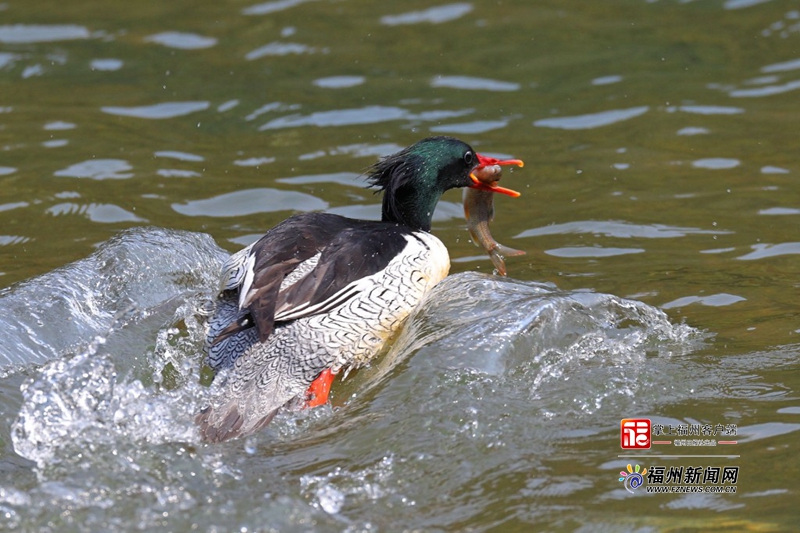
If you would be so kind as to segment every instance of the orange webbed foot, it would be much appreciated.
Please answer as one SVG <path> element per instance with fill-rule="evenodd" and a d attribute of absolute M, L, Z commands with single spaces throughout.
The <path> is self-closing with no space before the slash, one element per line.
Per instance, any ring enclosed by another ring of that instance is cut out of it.
<path fill-rule="evenodd" d="M 303 407 L 310 408 L 324 404 L 328 401 L 330 389 L 336 375 L 331 369 L 326 369 L 312 382 L 306 394 L 307 399 Z"/>

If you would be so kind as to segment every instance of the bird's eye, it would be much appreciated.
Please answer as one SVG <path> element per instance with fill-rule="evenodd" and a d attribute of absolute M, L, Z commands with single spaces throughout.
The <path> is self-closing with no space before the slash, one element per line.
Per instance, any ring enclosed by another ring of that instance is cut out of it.
<path fill-rule="evenodd" d="M 466 151 L 463 157 L 463 159 L 466 165 L 470 166 L 473 164 L 474 160 L 474 156 L 473 152 L 468 150 L 469 151 Z"/>

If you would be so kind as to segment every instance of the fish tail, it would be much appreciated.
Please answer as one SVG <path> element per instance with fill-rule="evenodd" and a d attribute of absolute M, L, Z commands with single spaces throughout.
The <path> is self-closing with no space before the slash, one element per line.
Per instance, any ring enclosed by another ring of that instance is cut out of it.
<path fill-rule="evenodd" d="M 505 263 L 503 255 L 499 252 L 497 248 L 493 248 L 489 253 L 490 258 L 498 274 L 502 276 L 506 276 L 507 274 Z"/>
<path fill-rule="evenodd" d="M 498 243 L 497 247 L 493 251 L 500 254 L 504 257 L 512 257 L 516 256 L 525 255 L 526 253 L 525 251 L 519 250 L 504 246 Z"/>
<path fill-rule="evenodd" d="M 498 273 L 502 276 L 506 276 L 507 272 L 504 259 L 508 257 L 523 255 L 527 252 L 518 250 L 501 245 L 498 242 L 489 252 L 490 258 Z"/>

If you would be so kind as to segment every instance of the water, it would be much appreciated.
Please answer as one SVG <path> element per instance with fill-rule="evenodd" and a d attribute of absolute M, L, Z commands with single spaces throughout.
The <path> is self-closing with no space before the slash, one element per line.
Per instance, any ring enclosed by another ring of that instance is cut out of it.
<path fill-rule="evenodd" d="M 293 523 L 295 513 L 305 513 L 324 524 L 330 516 L 362 529 L 373 521 L 400 521 L 409 508 L 425 508 L 427 502 L 472 483 L 481 472 L 497 474 L 509 465 L 528 464 L 531 443 L 543 452 L 575 431 L 564 419 L 582 420 L 584 435 L 601 433 L 621 409 L 645 408 L 663 398 L 648 391 L 669 389 L 669 396 L 679 397 L 702 382 L 671 360 L 702 345 L 704 335 L 685 325 L 672 325 L 665 313 L 639 302 L 585 291 L 562 291 L 551 285 L 510 280 L 473 272 L 453 275 L 439 285 L 381 362 L 349 378 L 336 393 L 333 406 L 310 413 L 286 413 L 263 434 L 225 448 L 202 446 L 192 419 L 212 392 L 199 384 L 204 303 L 215 293 L 220 254 L 205 235 L 144 228 L 129 231 L 101 246 L 94 256 L 6 291 L 1 305 L 8 310 L 26 301 L 30 316 L 17 315 L 18 334 L 8 337 L 8 360 L 29 358 L 30 349 L 15 353 L 37 321 L 72 322 L 82 335 L 37 339 L 43 362 L 20 385 L 21 399 L 9 402 L 8 411 L 18 413 L 9 430 L 14 452 L 31 461 L 38 484 L 26 492 L 12 492 L 27 508 L 9 513 L 29 529 L 44 527 L 52 518 L 49 509 L 67 504 L 110 526 L 126 517 L 116 497 L 136 495 L 134 509 L 153 497 L 153 507 L 137 519 L 136 526 L 186 529 L 201 517 L 193 513 L 201 500 L 236 497 L 235 515 L 239 521 L 251 505 L 251 461 L 285 459 L 258 474 L 267 488 L 278 480 L 291 480 L 285 490 L 263 495 L 293 509 L 292 513 L 265 509 L 261 520 Z M 47 298 L 54 276 L 66 294 L 54 306 Z M 676 389 L 666 376 L 685 372 L 690 381 Z M 84 302 L 96 302 L 90 314 L 74 312 Z M 204 517 L 201 522 L 229 526 L 223 517 Z M 171 463 L 162 473 L 151 472 L 153 461 Z M 401 514 L 371 514 L 385 504 Z M 292 504 L 280 500 L 288 494 L 306 500 Z M 207 480 L 201 485 L 183 480 L 186 475 Z M 78 518 L 65 524 L 79 528 L 88 526 Z M 387 448 L 371 446 L 380 440 L 396 443 Z M 467 466 L 448 473 L 447 462 Z M 107 276 L 110 257 L 118 274 Z M 187 458 L 178 469 L 172 454 Z M 96 281 L 90 288 L 80 281 L 82 276 Z M 138 266 L 150 257 L 145 272 Z M 116 308 L 131 299 L 122 313 Z"/>
<path fill-rule="evenodd" d="M 0 525 L 9 530 L 391 531 L 396 530 L 610 530 L 793 529 L 797 523 L 796 460 L 798 420 L 797 217 L 800 201 L 793 179 L 800 170 L 793 127 L 798 121 L 800 11 L 794 1 L 449 2 L 420 4 L 293 0 L 231 5 L 194 1 L 145 6 L 85 1 L 57 4 L 8 0 L 0 5 L 0 291 Z M 199 377 L 204 302 L 215 290 L 219 262 L 292 212 L 322 210 L 360 217 L 377 217 L 379 200 L 363 187 L 358 174 L 377 158 L 431 134 L 458 135 L 483 153 L 524 158 L 526 167 L 505 174 L 504 185 L 523 191 L 521 199 L 497 198 L 493 233 L 500 242 L 528 252 L 507 262 L 511 279 L 492 278 L 489 259 L 469 242 L 457 192 L 447 194 L 437 210 L 433 230 L 451 250 L 454 276 L 440 286 L 381 360 L 334 386 L 332 407 L 281 415 L 269 429 L 252 438 L 212 447 L 199 444 L 190 420 L 211 392 Z M 738 424 L 736 459 L 700 462 L 741 468 L 737 494 L 630 495 L 616 479 L 629 460 L 619 457 L 619 419 L 645 416 L 660 424 Z"/>

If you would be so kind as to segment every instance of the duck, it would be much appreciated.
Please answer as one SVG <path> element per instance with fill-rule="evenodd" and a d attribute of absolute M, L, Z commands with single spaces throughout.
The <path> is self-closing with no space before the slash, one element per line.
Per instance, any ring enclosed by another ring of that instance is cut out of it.
<path fill-rule="evenodd" d="M 399 330 L 407 318 L 436 284 L 446 277 L 450 268 L 449 252 L 441 240 L 431 234 L 432 214 L 445 190 L 467 187 L 518 196 L 517 192 L 480 182 L 474 172 L 488 165 L 523 165 L 519 159 L 502 160 L 478 154 L 469 144 L 450 136 L 427 137 L 396 153 L 383 158 L 367 170 L 367 185 L 382 193 L 381 220 L 359 220 L 324 212 L 299 213 L 277 224 L 254 243 L 231 256 L 222 267 L 219 290 L 206 326 L 205 361 L 220 382 L 219 391 L 195 418 L 203 441 L 212 443 L 252 434 L 267 425 L 282 407 L 314 407 L 327 403 L 334 377 L 367 364 Z"/>

